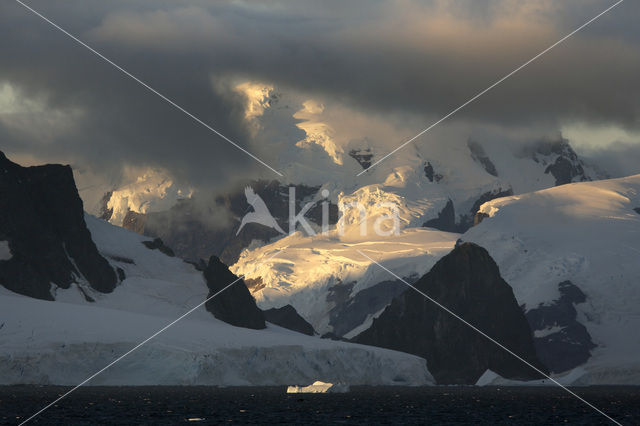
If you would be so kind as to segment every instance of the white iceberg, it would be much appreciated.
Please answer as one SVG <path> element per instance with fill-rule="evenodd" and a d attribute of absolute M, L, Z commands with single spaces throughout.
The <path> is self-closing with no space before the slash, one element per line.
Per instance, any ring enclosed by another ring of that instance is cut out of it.
<path fill-rule="evenodd" d="M 315 381 L 314 383 L 308 386 L 288 386 L 287 393 L 344 393 L 349 392 L 349 386 L 345 384 L 339 383 L 335 384 L 322 382 L 323 381 Z"/>

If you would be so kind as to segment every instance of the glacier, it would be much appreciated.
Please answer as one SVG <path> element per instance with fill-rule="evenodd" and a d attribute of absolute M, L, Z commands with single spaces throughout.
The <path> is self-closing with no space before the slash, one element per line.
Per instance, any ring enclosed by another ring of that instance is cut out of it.
<path fill-rule="evenodd" d="M 45 301 L 22 296 L 0 287 L 0 384 L 41 384 L 76 385 L 206 298 L 207 288 L 201 273 L 188 263 L 142 245 L 146 238 L 86 214 L 85 220 L 98 249 L 114 267 L 122 268 L 126 277 L 111 294 L 100 293 L 83 284 L 81 277 L 69 289 L 53 288 L 56 301 Z M 312 382 L 316 380 L 365 385 L 432 385 L 433 380 L 423 359 L 397 352 L 303 335 L 269 324 L 267 330 L 253 330 L 231 326 L 215 318 L 201 307 L 91 381 L 89 385 L 285 385 Z M 84 294 L 90 295 L 94 302 L 88 302 Z"/>

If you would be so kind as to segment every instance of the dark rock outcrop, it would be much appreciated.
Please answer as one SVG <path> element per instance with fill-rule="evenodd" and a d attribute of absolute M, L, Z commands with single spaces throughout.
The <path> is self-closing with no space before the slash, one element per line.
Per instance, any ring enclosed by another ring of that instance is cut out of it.
<path fill-rule="evenodd" d="M 557 186 L 573 182 L 574 177 L 584 177 L 584 171 L 582 165 L 575 163 L 564 157 L 558 157 L 554 163 L 550 165 L 545 169 L 545 173 L 549 173 L 554 176 L 556 181 L 555 184 Z M 582 178 L 579 180 L 587 180 Z"/>
<path fill-rule="evenodd" d="M 476 216 L 482 204 L 496 199 L 513 195 L 513 190 L 509 188 L 505 190 L 499 189 L 483 193 L 474 203 L 468 213 L 460 216 L 458 228 L 458 232 L 463 233 L 479 222 L 476 223 Z"/>
<path fill-rule="evenodd" d="M 349 151 L 349 155 L 353 158 L 360 164 L 363 169 L 367 169 L 371 166 L 371 162 L 373 155 L 370 148 L 360 149 L 358 150 L 354 149 Z"/>
<path fill-rule="evenodd" d="M 140 234 L 144 234 L 147 216 L 146 214 L 138 213 L 133 211 L 129 209 L 123 218 L 122 227 L 129 230 Z"/>
<path fill-rule="evenodd" d="M 0 151 L 0 241 L 8 241 L 12 256 L 9 260 L 0 261 L 0 284 L 12 291 L 28 296 L 52 301 L 51 284 L 63 288 L 69 288 L 72 283 L 84 278 L 93 289 L 106 293 L 113 291 L 117 283 L 116 273 L 105 258 L 100 255 L 86 226 L 82 202 L 78 194 L 70 166 L 48 165 L 32 167 L 22 167 L 10 161 Z"/>
<path fill-rule="evenodd" d="M 160 238 L 155 238 L 154 240 L 150 241 L 143 241 L 142 243 L 148 248 L 152 250 L 158 250 L 164 254 L 170 257 L 174 257 L 176 255 L 170 247 L 166 246 Z"/>
<path fill-rule="evenodd" d="M 484 219 L 489 217 L 489 215 L 483 212 L 477 212 L 474 217 L 473 222 L 473 226 L 476 226 L 480 224 Z"/>
<path fill-rule="evenodd" d="M 550 304 L 541 305 L 527 312 L 526 317 L 531 327 L 538 336 L 534 338 L 534 343 L 538 357 L 554 374 L 567 371 L 584 363 L 591 357 L 590 350 L 596 347 L 592 340 L 590 335 L 585 327 L 577 321 L 577 312 L 574 305 L 586 302 L 586 295 L 570 281 L 565 281 L 557 285 L 561 295 L 559 299 Z"/>
<path fill-rule="evenodd" d="M 458 232 L 460 228 L 456 222 L 454 203 L 449 199 L 443 210 L 439 212 L 438 217 L 427 221 L 423 225 L 423 227 L 428 227 L 437 229 L 442 231 L 449 232 Z"/>
<path fill-rule="evenodd" d="M 311 336 L 316 335 L 312 325 L 309 323 L 302 317 L 298 314 L 294 307 L 288 304 L 280 308 L 273 308 L 263 311 L 266 321 L 284 328 Z"/>
<path fill-rule="evenodd" d="M 478 143 L 474 141 L 469 140 L 467 144 L 471 154 L 472 159 L 476 162 L 483 166 L 486 172 L 496 177 L 498 176 L 497 170 L 494 164 L 486 154 L 483 147 Z"/>
<path fill-rule="evenodd" d="M 524 155 L 528 156 L 538 163 L 546 166 L 545 173 L 550 174 L 554 177 L 556 186 L 573 182 L 588 181 L 592 179 L 584 171 L 584 164 L 570 145 L 567 139 L 560 138 L 558 139 L 542 140 L 528 146 L 524 149 Z"/>
<path fill-rule="evenodd" d="M 429 162 L 426 162 L 424 168 L 425 175 L 430 182 L 434 182 L 435 181 L 437 183 L 441 181 L 443 177 L 443 175 L 435 172 L 433 165 Z"/>
<path fill-rule="evenodd" d="M 404 284 L 396 280 L 390 280 L 381 282 L 362 290 L 351 296 L 351 291 L 355 283 L 337 285 L 330 288 L 330 292 L 327 297 L 327 302 L 333 302 L 334 306 L 329 313 L 329 324 L 333 328 L 332 333 L 336 336 L 343 336 L 364 323 L 369 315 L 376 313 L 392 302 L 393 298 L 401 294 L 407 288 Z"/>
<path fill-rule="evenodd" d="M 633 209 L 636 213 L 640 214 L 640 207 L 636 208 Z"/>
<path fill-rule="evenodd" d="M 456 219 L 455 207 L 453 203 L 450 199 L 443 209 L 439 212 L 438 217 L 427 221 L 423 225 L 423 227 L 428 227 L 447 232 L 463 233 L 472 227 L 480 223 L 487 215 L 478 212 L 482 204 L 496 199 L 513 195 L 513 190 L 510 188 L 503 190 L 501 188 L 483 193 L 473 204 L 468 213 L 462 214 Z"/>
<path fill-rule="evenodd" d="M 397 297 L 373 323 L 370 328 L 354 338 L 355 342 L 393 349 L 417 355 L 426 359 L 429 370 L 439 384 L 473 384 L 488 368 L 507 378 L 527 380 L 541 377 L 538 373 L 438 306 L 412 289 L 407 289 L 401 296 Z M 462 243 L 435 265 L 432 270 L 415 283 L 415 287 L 543 371 L 546 370 L 536 356 L 530 327 L 515 299 L 511 288 L 501 277 L 497 266 L 486 250 L 472 243 Z"/>
<path fill-rule="evenodd" d="M 210 312 L 218 319 L 235 326 L 256 329 L 262 329 L 266 328 L 264 313 L 257 306 L 254 299 L 242 279 L 238 280 L 238 277 L 230 271 L 228 267 L 216 256 L 212 256 L 209 261 L 207 268 L 203 271 L 209 290 L 208 298 L 219 292 L 221 292 L 205 304 L 206 309 Z"/>

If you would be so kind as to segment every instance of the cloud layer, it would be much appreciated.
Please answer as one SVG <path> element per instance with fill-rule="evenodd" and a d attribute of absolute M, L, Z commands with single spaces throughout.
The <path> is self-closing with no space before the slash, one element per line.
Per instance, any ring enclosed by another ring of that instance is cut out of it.
<path fill-rule="evenodd" d="M 53 2 L 38 0 L 29 4 L 269 163 L 278 161 L 279 151 L 303 139 L 298 128 L 284 129 L 281 136 L 263 137 L 251 127 L 246 114 L 247 98 L 235 87 L 242 82 L 262 82 L 310 97 L 329 105 L 334 102 L 405 127 L 397 139 L 408 136 L 454 108 L 610 5 L 606 0 L 528 1 L 503 0 L 411 1 L 232 1 L 226 2 L 141 0 L 136 2 L 84 0 Z M 177 180 L 205 186 L 222 186 L 240 177 L 277 177 L 271 172 L 118 72 L 14 2 L 1 2 L 0 17 L 0 146 L 11 154 L 27 154 L 49 161 L 71 162 L 105 176 L 120 176 L 125 166 L 161 168 L 170 172 Z M 640 38 L 633 17 L 640 15 L 638 2 L 626 2 L 452 118 L 470 127 L 497 126 L 511 132 L 521 129 L 534 133 L 582 122 L 637 131 L 640 126 Z M 389 149 L 401 142 L 389 136 Z"/>

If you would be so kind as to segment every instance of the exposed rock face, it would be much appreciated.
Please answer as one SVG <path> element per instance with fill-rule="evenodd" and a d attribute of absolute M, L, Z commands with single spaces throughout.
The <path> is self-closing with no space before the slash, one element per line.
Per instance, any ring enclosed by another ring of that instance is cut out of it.
<path fill-rule="evenodd" d="M 453 202 L 449 199 L 446 205 L 440 213 L 439 213 L 437 218 L 429 220 L 423 224 L 423 227 L 428 227 L 437 229 L 442 231 L 449 232 L 458 232 L 459 228 L 458 224 L 456 224 L 455 210 Z"/>
<path fill-rule="evenodd" d="M 476 226 L 480 224 L 485 218 L 489 217 L 489 215 L 483 212 L 477 212 L 474 217 L 473 224 L 473 226 Z"/>
<path fill-rule="evenodd" d="M 121 225 L 126 229 L 140 234 L 144 234 L 147 216 L 147 215 L 128 210 L 125 216 Z"/>
<path fill-rule="evenodd" d="M 434 180 L 437 184 L 443 177 L 443 175 L 435 172 L 433 165 L 429 162 L 426 162 L 424 168 L 425 175 L 430 182 L 434 182 Z"/>
<path fill-rule="evenodd" d="M 371 287 L 359 291 L 355 296 L 351 297 L 351 291 L 356 283 L 342 284 L 332 287 L 327 299 L 335 304 L 329 313 L 329 323 L 333 328 L 332 335 L 339 337 L 343 336 L 362 324 L 366 321 L 368 316 L 379 311 L 387 306 L 397 296 L 406 290 L 406 285 L 399 281 L 395 280 L 391 280 L 378 283 Z"/>
<path fill-rule="evenodd" d="M 360 149 L 358 150 L 354 149 L 349 151 L 349 155 L 357 161 L 361 165 L 363 169 L 368 169 L 371 165 L 371 161 L 373 157 L 373 152 L 372 154 L 370 147 L 365 149 Z"/>
<path fill-rule="evenodd" d="M 640 207 L 636 208 L 633 209 L 636 213 L 640 214 Z"/>
<path fill-rule="evenodd" d="M 207 257 L 212 253 L 228 264 L 234 264 L 242 250 L 255 240 L 265 242 L 281 234 L 274 229 L 252 223 L 248 224 L 236 235 L 240 219 L 249 211 L 244 189 L 216 198 L 214 206 L 209 206 L 212 211 L 211 215 L 219 215 L 223 212 L 232 218 L 229 224 L 212 225 L 211 220 L 205 217 L 206 213 L 201 201 L 194 198 L 181 200 L 168 211 L 143 214 L 129 211 L 125 217 L 122 226 L 135 232 L 155 238 L 161 238 L 179 257 L 196 260 Z M 289 188 L 275 181 L 254 181 L 249 184 L 265 202 L 273 216 L 284 230 L 288 230 L 289 208 L 288 202 Z M 318 192 L 319 188 L 296 184 L 296 202 L 298 211 Z M 320 204 L 316 204 L 305 216 L 310 223 L 322 224 L 322 209 Z M 336 204 L 329 204 L 329 224 L 335 224 L 338 219 L 338 209 Z"/>
<path fill-rule="evenodd" d="M 486 172 L 496 177 L 498 176 L 497 170 L 494 164 L 486 154 L 483 147 L 478 143 L 474 141 L 469 140 L 467 144 L 471 154 L 472 159 L 481 165 L 482 165 Z"/>
<path fill-rule="evenodd" d="M 479 224 L 483 218 L 482 214 L 478 215 L 478 211 L 483 204 L 494 199 L 513 195 L 513 190 L 509 188 L 505 190 L 499 189 L 483 193 L 473 204 L 468 213 L 460 215 L 456 221 L 455 208 L 453 203 L 450 199 L 441 212 L 439 212 L 438 217 L 427 221 L 423 225 L 423 227 L 429 227 L 448 232 L 464 233 L 473 226 Z"/>
<path fill-rule="evenodd" d="M 586 181 L 592 180 L 584 171 L 584 164 L 565 138 L 556 140 L 543 140 L 531 145 L 525 149 L 525 155 L 530 156 L 533 160 L 546 166 L 545 173 L 550 174 L 554 177 L 556 186 L 573 182 Z"/>
<path fill-rule="evenodd" d="M 439 384 L 473 384 L 488 368 L 502 376 L 515 379 L 527 379 L 540 378 L 538 373 L 412 289 L 407 289 L 403 294 L 396 298 L 374 322 L 372 326 L 355 338 L 355 342 L 393 349 L 425 357 L 429 370 Z M 511 288 L 501 277 L 497 266 L 486 250 L 472 243 L 462 243 L 435 265 L 432 270 L 414 284 L 417 288 L 543 371 L 547 370 L 536 357 L 531 330 L 514 296 Z"/>
<path fill-rule="evenodd" d="M 280 308 L 274 308 L 263 311 L 266 321 L 284 328 L 311 336 L 315 335 L 315 332 L 311 324 L 310 324 L 298 314 L 294 307 L 290 305 L 286 305 Z"/>
<path fill-rule="evenodd" d="M 531 327 L 534 331 L 534 342 L 537 353 L 540 359 L 552 372 L 557 373 L 566 371 L 585 363 L 590 357 L 590 351 L 597 346 L 592 341 L 587 329 L 577 321 L 577 312 L 574 305 L 586 302 L 586 295 L 570 281 L 564 281 L 558 285 L 561 297 L 551 304 L 541 305 L 527 312 L 526 317 Z"/>
<path fill-rule="evenodd" d="M 113 291 L 117 283 L 116 273 L 105 258 L 100 255 L 85 224 L 83 206 L 75 185 L 71 167 L 59 165 L 46 165 L 34 167 L 22 167 L 10 161 L 0 151 L 0 241 L 8 241 L 12 256 L 9 260 L 0 261 L 0 284 L 12 291 L 28 296 L 52 301 L 51 284 L 67 289 L 74 282 L 79 282 L 83 277 L 94 290 L 106 293 Z"/>
<path fill-rule="evenodd" d="M 458 232 L 463 233 L 476 224 L 476 215 L 482 204 L 495 199 L 514 195 L 513 194 L 513 190 L 509 188 L 505 190 L 499 189 L 484 193 L 476 200 L 467 214 L 461 215 L 459 221 Z"/>
<path fill-rule="evenodd" d="M 238 279 L 218 257 L 212 255 L 206 268 L 203 273 L 206 280 L 209 291 L 208 298 L 219 292 L 228 286 L 228 288 L 212 299 L 205 304 L 206 309 L 213 314 L 216 318 L 235 326 L 256 329 L 262 329 L 266 328 L 264 314 L 257 306 L 255 302 L 243 280 L 240 280 L 229 286 L 232 283 Z"/>
<path fill-rule="evenodd" d="M 578 164 L 577 165 L 568 159 L 563 157 L 558 157 L 557 160 L 546 168 L 545 173 L 551 173 L 556 180 L 556 186 L 571 183 L 575 177 L 580 177 L 580 180 L 587 180 L 581 178 L 585 175 L 582 166 Z"/>
<path fill-rule="evenodd" d="M 143 244 L 148 248 L 154 250 L 158 250 L 166 255 L 170 257 L 174 257 L 175 255 L 173 251 L 170 247 L 166 246 L 160 238 L 157 238 L 151 241 L 144 241 Z"/>

